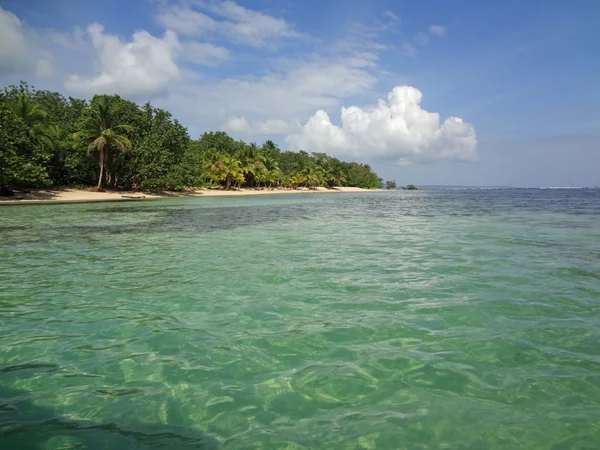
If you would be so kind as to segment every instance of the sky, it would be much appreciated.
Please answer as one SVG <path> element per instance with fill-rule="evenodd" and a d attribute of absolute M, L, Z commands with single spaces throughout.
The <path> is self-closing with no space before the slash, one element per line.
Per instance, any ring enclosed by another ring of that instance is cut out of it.
<path fill-rule="evenodd" d="M 141 104 L 148 101 L 171 112 L 196 138 L 206 131 L 224 130 L 235 138 L 261 143 L 269 138 L 288 150 L 322 151 L 343 159 L 369 163 L 382 178 L 420 185 L 600 186 L 600 3 L 596 0 L 505 0 L 501 2 L 474 0 L 430 0 L 421 2 L 397 0 L 85 0 L 0 0 L 0 86 L 26 81 L 38 88 L 56 90 L 67 96 L 90 98 L 99 93 L 115 93 Z"/>

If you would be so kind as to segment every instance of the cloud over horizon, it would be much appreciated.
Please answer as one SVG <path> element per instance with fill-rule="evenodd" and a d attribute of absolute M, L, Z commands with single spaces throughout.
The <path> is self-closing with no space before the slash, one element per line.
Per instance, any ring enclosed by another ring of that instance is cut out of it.
<path fill-rule="evenodd" d="M 298 133 L 289 135 L 286 140 L 292 149 L 325 152 L 338 156 L 390 162 L 400 165 L 415 163 L 426 163 L 442 159 L 461 161 L 473 161 L 477 159 L 477 141 L 474 127 L 456 117 L 450 117 L 440 124 L 439 114 L 426 111 L 421 107 L 422 93 L 416 88 L 409 86 L 397 86 L 387 95 L 387 101 L 380 99 L 376 107 L 363 108 L 353 106 L 341 109 L 341 126 L 334 125 L 325 111 L 319 110 L 310 118 Z"/>

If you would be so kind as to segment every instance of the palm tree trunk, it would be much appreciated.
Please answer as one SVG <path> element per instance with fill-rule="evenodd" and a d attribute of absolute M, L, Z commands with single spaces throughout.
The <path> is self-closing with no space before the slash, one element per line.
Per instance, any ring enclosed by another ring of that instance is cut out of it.
<path fill-rule="evenodd" d="M 99 158 L 100 170 L 98 184 L 97 189 L 100 190 L 102 189 L 102 182 L 104 174 L 104 163 L 105 161 L 104 148 L 100 148 L 99 151 Z"/>

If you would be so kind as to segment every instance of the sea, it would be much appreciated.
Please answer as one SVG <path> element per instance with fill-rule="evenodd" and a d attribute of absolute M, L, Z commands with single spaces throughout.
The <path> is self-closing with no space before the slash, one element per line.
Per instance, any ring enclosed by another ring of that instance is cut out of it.
<path fill-rule="evenodd" d="M 125 202 L 0 206 L 0 449 L 266 449 L 567 450 L 600 449 L 600 189 L 439 189 L 170 199 Z"/>

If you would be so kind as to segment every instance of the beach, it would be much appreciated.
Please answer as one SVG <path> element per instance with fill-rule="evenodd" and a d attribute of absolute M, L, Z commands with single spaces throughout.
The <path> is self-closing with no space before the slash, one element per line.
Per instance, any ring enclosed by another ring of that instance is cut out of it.
<path fill-rule="evenodd" d="M 78 189 L 37 189 L 24 192 L 15 192 L 15 197 L 0 197 L 0 205 L 61 203 L 80 202 L 132 201 L 136 200 L 155 199 L 179 197 L 202 197 L 235 196 L 269 195 L 278 194 L 298 194 L 360 192 L 371 192 L 373 189 L 364 189 L 356 187 L 340 187 L 330 188 L 318 187 L 314 189 L 303 188 L 299 189 L 249 189 L 245 188 L 236 190 L 206 189 L 187 190 L 179 192 L 171 191 L 150 192 L 136 191 L 116 191 L 94 192 Z"/>

